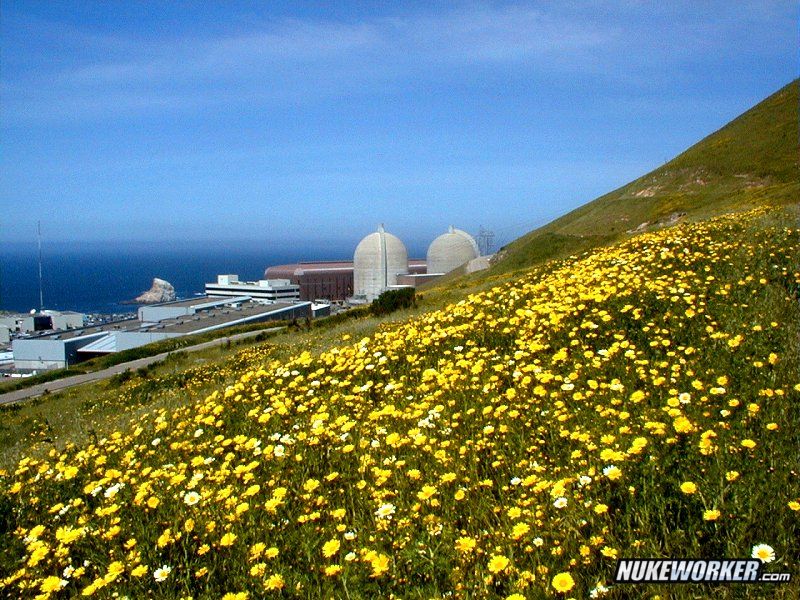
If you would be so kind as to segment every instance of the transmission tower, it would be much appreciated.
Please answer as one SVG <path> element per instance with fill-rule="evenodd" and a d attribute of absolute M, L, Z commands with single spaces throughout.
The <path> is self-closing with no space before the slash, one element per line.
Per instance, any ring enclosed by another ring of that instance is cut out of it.
<path fill-rule="evenodd" d="M 491 254 L 494 246 L 494 239 L 495 235 L 494 231 L 486 229 L 482 226 L 481 226 L 476 240 L 478 245 L 479 250 L 482 256 Z"/>

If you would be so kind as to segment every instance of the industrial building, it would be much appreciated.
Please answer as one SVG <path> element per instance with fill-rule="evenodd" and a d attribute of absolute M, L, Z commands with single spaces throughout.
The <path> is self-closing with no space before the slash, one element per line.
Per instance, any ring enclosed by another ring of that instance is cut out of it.
<path fill-rule="evenodd" d="M 256 282 L 244 282 L 239 280 L 236 274 L 217 275 L 217 282 L 204 284 L 206 295 L 210 297 L 234 297 L 248 294 L 254 301 L 272 302 L 300 300 L 300 285 L 291 283 L 288 278 L 280 279 L 263 279 Z"/>
<path fill-rule="evenodd" d="M 354 303 L 369 302 L 378 297 L 383 291 L 399 287 L 415 287 L 420 284 L 433 280 L 477 258 L 480 254 L 475 240 L 467 233 L 450 226 L 449 230 L 435 239 L 429 247 L 427 254 L 426 271 L 421 273 L 412 271 L 410 267 L 405 246 L 397 237 L 386 232 L 382 224 L 376 232 L 368 235 L 357 246 L 354 256 Z"/>
<path fill-rule="evenodd" d="M 451 225 L 448 231 L 435 239 L 430 245 L 427 252 L 428 274 L 445 274 L 480 256 L 480 252 L 474 238 L 464 231 L 455 228 Z"/>
<path fill-rule="evenodd" d="M 0 327 L 6 327 L 11 332 L 27 333 L 39 331 L 74 329 L 84 327 L 86 314 L 71 311 L 41 310 L 43 311 L 32 311 L 31 313 L 0 317 Z"/>
<path fill-rule="evenodd" d="M 353 296 L 354 288 L 354 261 L 321 261 L 319 262 L 303 262 L 290 264 L 271 266 L 265 270 L 264 278 L 268 280 L 277 279 L 288 279 L 291 283 L 299 286 L 300 300 L 311 301 L 317 299 L 325 299 L 330 301 L 341 302 Z M 417 274 L 426 272 L 426 261 L 412 258 L 408 263 L 407 273 Z"/>
<path fill-rule="evenodd" d="M 354 255 L 354 297 L 370 302 L 376 298 L 385 290 L 397 284 L 397 275 L 408 275 L 408 260 L 407 249 L 400 239 L 386 231 L 382 224 L 376 232 L 370 234 L 363 238 L 356 248 Z"/>
<path fill-rule="evenodd" d="M 489 267 L 488 257 L 480 257 L 480 251 L 473 237 L 463 231 L 450 226 L 449 230 L 435 239 L 428 248 L 427 255 L 427 273 L 410 273 L 397 276 L 397 286 L 410 287 L 417 287 L 425 283 L 435 280 L 460 267 L 465 267 L 467 273 L 482 270 Z"/>
<path fill-rule="evenodd" d="M 249 301 L 250 297 L 246 295 L 242 295 L 232 298 L 212 298 L 201 296 L 186 300 L 177 300 L 169 302 L 140 306 L 137 311 L 138 320 L 144 324 L 150 324 L 185 317 L 190 318 L 207 313 L 213 309 L 226 306 L 235 306 Z"/>
<path fill-rule="evenodd" d="M 272 266 L 267 268 L 264 275 L 265 279 L 286 279 L 299 287 L 299 296 L 301 300 L 311 300 L 324 298 L 334 301 L 342 301 L 352 295 L 353 281 L 353 263 L 346 261 L 328 261 L 324 262 L 305 262 Z"/>
<path fill-rule="evenodd" d="M 361 240 L 355 250 L 353 261 L 317 262 L 305 262 L 267 267 L 264 274 L 264 280 L 284 279 L 299 287 L 299 299 L 306 300 L 325 299 L 338 302 L 347 301 L 352 304 L 371 302 L 385 290 L 397 287 L 414 287 L 433 280 L 465 264 L 470 264 L 481 256 L 475 239 L 464 231 L 450 226 L 447 232 L 437 237 L 429 246 L 426 260 L 408 259 L 407 249 L 400 239 L 390 233 L 381 225 L 376 232 L 371 233 Z M 474 269 L 487 268 L 485 263 Z"/>
<path fill-rule="evenodd" d="M 400 239 L 386 231 L 382 223 L 376 232 L 369 234 L 360 241 L 354 252 L 354 293 L 349 302 L 355 304 L 372 302 L 386 290 L 398 287 L 412 287 L 411 285 L 399 283 L 399 279 L 410 277 L 408 260 L 406 247 Z"/>
<path fill-rule="evenodd" d="M 97 326 L 59 332 L 52 332 L 14 340 L 12 346 L 15 368 L 19 370 L 40 370 L 62 368 L 87 359 L 144 345 L 153 342 L 186 335 L 203 333 L 223 328 L 266 321 L 310 318 L 317 314 L 324 314 L 325 306 L 314 306 L 309 302 L 293 302 L 266 304 L 252 301 L 247 295 L 233 298 L 201 298 L 140 307 L 137 318 Z"/>

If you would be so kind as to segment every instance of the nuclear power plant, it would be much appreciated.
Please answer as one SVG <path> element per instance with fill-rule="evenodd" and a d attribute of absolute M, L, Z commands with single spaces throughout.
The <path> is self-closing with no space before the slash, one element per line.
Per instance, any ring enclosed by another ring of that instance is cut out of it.
<path fill-rule="evenodd" d="M 12 352 L 15 369 L 31 371 L 65 367 L 82 360 L 140 346 L 151 342 L 233 326 L 282 319 L 312 318 L 331 314 L 333 302 L 340 304 L 336 310 L 370 303 L 387 290 L 416 287 L 462 267 L 468 272 L 487 268 L 489 256 L 481 256 L 475 240 L 466 232 L 452 226 L 429 245 L 425 260 L 409 259 L 406 245 L 381 224 L 376 231 L 365 236 L 355 249 L 352 261 L 301 263 L 267 267 L 263 280 L 242 282 L 233 274 L 218 275 L 216 282 L 206 284 L 206 294 L 201 297 L 139 307 L 138 318 L 87 327 L 83 325 L 83 315 L 45 311 L 22 320 L 12 318 L 14 330 Z M 11 341 L 11 324 L 0 323 L 0 344 Z"/>
<path fill-rule="evenodd" d="M 403 241 L 381 226 L 361 240 L 356 247 L 352 261 L 330 261 L 304 262 L 268 267 L 264 272 L 264 279 L 285 279 L 300 288 L 300 300 L 327 300 L 351 304 L 362 304 L 373 300 L 386 290 L 398 287 L 416 287 L 421 284 L 438 278 L 466 264 L 468 271 L 475 271 L 488 267 L 488 257 L 481 257 L 475 239 L 468 233 L 452 226 L 432 242 L 425 259 L 408 258 L 408 251 Z"/>
<path fill-rule="evenodd" d="M 429 273 L 440 273 L 445 274 L 480 256 L 478 246 L 473 237 L 464 231 L 450 226 L 448 231 L 435 239 L 430 245 L 427 252 L 427 268 Z"/>
<path fill-rule="evenodd" d="M 377 231 L 366 236 L 358 245 L 354 254 L 354 294 L 351 302 L 371 302 L 386 290 L 401 287 L 415 287 L 420 283 L 433 280 L 479 257 L 478 247 L 475 241 L 468 233 L 450 226 L 449 230 L 435 239 L 428 248 L 425 273 L 410 273 L 408 255 L 405 245 L 399 238 L 387 232 L 382 223 Z"/>
<path fill-rule="evenodd" d="M 386 231 L 382 224 L 376 232 L 370 234 L 363 238 L 356 248 L 354 255 L 354 296 L 370 301 L 376 298 L 385 290 L 397 285 L 397 276 L 408 274 L 408 256 L 406 247 L 400 239 Z"/>
<path fill-rule="evenodd" d="M 423 283 L 434 280 L 449 272 L 466 264 L 468 272 L 488 267 L 488 257 L 480 257 L 478 246 L 471 235 L 452 226 L 430 244 L 425 259 L 409 259 L 406 246 L 398 237 L 386 231 L 384 226 L 380 225 L 377 230 L 363 238 L 356 247 L 352 261 L 318 262 L 308 262 L 271 266 L 265 269 L 264 280 L 284 279 L 299 287 L 299 300 L 311 301 L 319 299 L 351 304 L 360 304 L 371 302 L 385 290 L 400 287 L 416 287 Z"/>

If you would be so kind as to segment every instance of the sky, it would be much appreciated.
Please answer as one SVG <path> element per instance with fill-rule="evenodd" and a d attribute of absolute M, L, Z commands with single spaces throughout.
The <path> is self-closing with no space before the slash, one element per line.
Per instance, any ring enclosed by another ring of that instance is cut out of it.
<path fill-rule="evenodd" d="M 217 242 L 282 246 L 310 242 L 353 244 L 380 224 L 413 245 L 432 239 L 451 224 L 475 234 L 483 226 L 502 244 L 657 167 L 798 76 L 798 2 L 784 2 L 436 2 L 58 1 L 3 0 L 0 10 L 0 244 L 34 239 L 39 220 L 45 240 L 71 242 Z"/>

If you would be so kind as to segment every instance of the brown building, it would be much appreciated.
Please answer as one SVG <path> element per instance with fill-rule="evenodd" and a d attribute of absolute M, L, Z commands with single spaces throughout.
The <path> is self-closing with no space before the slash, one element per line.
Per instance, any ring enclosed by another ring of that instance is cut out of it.
<path fill-rule="evenodd" d="M 288 279 L 293 284 L 300 285 L 300 300 L 326 299 L 336 301 L 342 301 L 353 295 L 354 275 L 354 261 L 324 261 L 322 262 L 305 262 L 267 267 L 264 274 L 264 279 Z M 412 259 L 409 262 L 409 274 L 426 274 L 426 260 Z"/>

